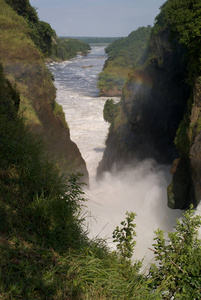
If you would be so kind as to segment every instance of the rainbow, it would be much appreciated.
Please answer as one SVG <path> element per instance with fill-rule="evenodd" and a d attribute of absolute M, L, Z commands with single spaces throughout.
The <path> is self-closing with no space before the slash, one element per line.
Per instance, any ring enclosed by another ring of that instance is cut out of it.
<path fill-rule="evenodd" d="M 130 74 L 130 78 L 132 79 L 132 82 L 138 83 L 136 84 L 140 87 L 141 86 L 147 87 L 146 88 L 151 90 L 151 89 L 153 85 L 153 81 L 150 75 L 148 75 L 145 71 L 141 70 L 136 70 L 134 73 Z"/>

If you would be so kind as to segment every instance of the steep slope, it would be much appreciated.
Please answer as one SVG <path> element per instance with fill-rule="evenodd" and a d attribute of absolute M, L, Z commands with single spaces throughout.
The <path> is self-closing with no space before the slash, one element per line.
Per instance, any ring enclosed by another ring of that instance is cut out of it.
<path fill-rule="evenodd" d="M 120 96 L 122 93 L 122 88 L 125 81 L 130 71 L 137 67 L 144 58 L 142 55 L 146 50 L 147 45 L 148 41 L 151 31 L 151 25 L 146 27 L 141 27 L 134 31 L 129 34 L 128 37 L 122 38 L 110 44 L 105 50 L 108 55 L 108 58 L 105 63 L 103 70 L 99 75 L 98 87 L 100 90 L 100 96 Z"/>
<path fill-rule="evenodd" d="M 20 104 L 20 111 L 24 116 L 32 132 L 39 134 L 42 138 L 46 145 L 46 151 L 60 166 L 65 173 L 80 172 L 85 175 L 85 180 L 88 180 L 88 176 L 85 163 L 76 145 L 70 139 L 70 132 L 68 127 L 61 107 L 55 101 L 56 94 L 51 75 L 45 65 L 42 55 L 30 37 L 30 29 L 23 17 L 17 15 L 5 1 L 0 0 L 0 35 L 1 43 L 0 52 L 1 62 L 5 71 L 6 75 L 9 79 L 16 87 L 20 94 L 21 101 Z"/>
<path fill-rule="evenodd" d="M 35 8 L 30 5 L 29 0 L 6 0 L 5 2 L 11 6 L 13 10 L 17 12 L 18 15 L 23 17 L 26 21 L 29 28 L 30 37 L 35 44 L 41 51 L 46 58 L 50 58 L 54 60 L 66 60 L 75 57 L 77 54 L 77 52 L 81 52 L 84 56 L 90 49 L 90 46 L 85 42 L 74 39 L 59 38 L 56 33 L 51 27 L 49 23 L 44 22 L 39 19 Z"/>
<path fill-rule="evenodd" d="M 142 159 L 148 157 L 153 157 L 158 161 L 162 163 L 170 163 L 175 156 L 177 152 L 173 142 L 178 126 L 180 122 L 186 106 L 186 100 L 189 96 L 189 91 L 187 85 L 183 82 L 184 78 L 183 71 L 184 71 L 183 60 L 184 53 L 181 47 L 178 46 L 178 51 L 173 53 L 173 48 L 168 39 L 169 35 L 168 31 L 163 31 L 162 34 L 155 35 L 151 40 L 149 52 L 149 56 L 144 67 L 133 72 L 129 77 L 123 89 L 123 95 L 118 109 L 118 113 L 111 125 L 108 139 L 106 143 L 107 148 L 104 154 L 103 163 L 103 169 L 110 169 L 114 162 L 120 166 L 121 164 L 128 163 L 133 159 Z"/>
<path fill-rule="evenodd" d="M 200 134 L 200 72 L 200 50 L 198 46 L 201 42 L 200 38 L 201 26 L 198 20 L 201 15 L 201 5 L 198 0 L 193 2 L 168 0 L 161 8 L 161 12 L 156 19 L 156 23 L 151 36 L 146 62 L 129 76 L 128 80 L 124 87 L 123 94 L 117 113 L 111 125 L 108 138 L 106 142 L 107 147 L 98 169 L 98 174 L 105 170 L 111 170 L 114 163 L 119 169 L 124 164 L 134 163 L 136 159 L 143 159 L 149 157 L 156 159 L 159 163 L 174 163 L 172 168 L 173 180 L 168 189 L 168 205 L 172 208 L 187 208 L 191 202 L 196 206 L 201 198 L 201 172 L 200 166 L 201 162 L 200 151 L 201 147 Z"/>

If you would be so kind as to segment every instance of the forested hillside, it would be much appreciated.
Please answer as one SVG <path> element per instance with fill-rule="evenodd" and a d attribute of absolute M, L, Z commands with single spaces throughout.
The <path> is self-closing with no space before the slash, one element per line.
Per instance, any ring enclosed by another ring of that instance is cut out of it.
<path fill-rule="evenodd" d="M 130 33 L 128 37 L 119 39 L 110 44 L 105 50 L 108 55 L 108 58 L 104 66 L 103 71 L 99 75 L 98 87 L 100 90 L 100 95 L 105 96 L 120 96 L 122 93 L 122 88 L 125 81 L 127 77 L 129 72 L 138 66 L 143 62 L 145 55 L 151 30 L 150 26 L 142 27 L 137 30 Z"/>
<path fill-rule="evenodd" d="M 21 16 L 25 19 L 29 27 L 29 32 L 30 36 L 33 41 L 40 49 L 45 57 L 48 57 L 54 60 L 60 59 L 63 60 L 67 60 L 76 56 L 79 51 L 84 55 L 90 50 L 90 46 L 86 43 L 75 39 L 59 38 L 49 24 L 43 21 L 39 20 L 36 9 L 31 6 L 28 0 L 6 0 L 6 4 L 7 3 Z"/>

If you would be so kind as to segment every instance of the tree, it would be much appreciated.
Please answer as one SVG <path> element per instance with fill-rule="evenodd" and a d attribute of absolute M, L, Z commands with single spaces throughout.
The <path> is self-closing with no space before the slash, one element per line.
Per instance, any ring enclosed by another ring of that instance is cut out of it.
<path fill-rule="evenodd" d="M 132 257 L 133 253 L 134 247 L 136 243 L 134 240 L 134 238 L 136 235 L 136 233 L 134 229 L 137 226 L 133 222 L 136 216 L 136 214 L 132 212 L 131 213 L 127 212 L 126 211 L 127 218 L 126 216 L 126 220 L 121 222 L 122 228 L 118 228 L 120 227 L 118 225 L 115 230 L 113 232 L 113 241 L 116 242 L 117 242 L 117 248 L 120 254 L 123 259 L 129 259 Z"/>
<path fill-rule="evenodd" d="M 105 122 L 106 121 L 110 123 L 112 123 L 112 121 L 116 112 L 117 108 L 117 103 L 116 105 L 113 99 L 107 99 L 105 104 L 104 107 L 103 114 Z"/>
<path fill-rule="evenodd" d="M 190 82 L 194 84 L 194 79 L 201 74 L 201 67 L 199 62 L 201 58 L 201 50 L 200 46 L 201 42 L 201 4 L 200 0 L 167 0 L 161 7 L 161 12 L 156 18 L 156 22 L 155 26 L 158 27 L 168 26 L 170 29 L 172 38 L 175 38 L 179 40 L 180 44 L 183 44 L 187 49 L 187 55 L 189 75 Z"/>

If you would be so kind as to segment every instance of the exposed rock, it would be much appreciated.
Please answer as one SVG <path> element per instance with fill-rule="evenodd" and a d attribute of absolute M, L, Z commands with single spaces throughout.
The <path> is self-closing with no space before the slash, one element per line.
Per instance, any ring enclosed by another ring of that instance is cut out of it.
<path fill-rule="evenodd" d="M 155 35 L 152 40 L 149 53 L 149 57 L 145 66 L 131 74 L 129 79 L 123 91 L 123 95 L 118 113 L 111 126 L 107 141 L 106 142 L 107 147 L 102 160 L 98 168 L 98 174 L 106 170 L 111 170 L 114 163 L 119 169 L 124 164 L 140 159 L 151 157 L 162 163 L 170 163 L 178 156 L 174 141 L 176 132 L 186 107 L 186 103 L 190 93 L 189 89 L 184 81 L 184 52 L 182 46 L 176 45 L 177 52 L 172 49 L 176 46 L 169 43 L 169 31 L 165 31 L 160 35 Z"/>
<path fill-rule="evenodd" d="M 171 184 L 168 189 L 168 205 L 172 208 L 187 208 L 191 202 L 192 203 L 197 206 L 201 199 L 201 85 L 200 78 L 198 78 L 194 86 L 193 95 L 193 104 L 189 114 L 189 123 L 186 129 L 186 135 L 188 139 L 189 145 L 187 151 L 182 151 L 183 149 L 180 150 L 181 159 L 178 165 L 173 172 L 173 179 Z M 185 139 L 183 138 L 180 143 L 182 148 L 187 148 Z"/>
<path fill-rule="evenodd" d="M 99 96 L 106 97 L 120 97 L 122 95 L 122 91 L 120 90 L 116 87 L 113 88 L 109 90 L 104 89 L 104 88 L 100 91 Z"/>
<path fill-rule="evenodd" d="M 87 66 L 83 66 L 81 67 L 85 69 L 88 68 L 92 68 L 93 66 L 94 65 L 91 65 Z"/>
<path fill-rule="evenodd" d="M 196 81 L 193 89 L 186 84 L 187 69 L 186 68 L 184 47 L 175 41 L 170 42 L 168 28 L 157 34 L 152 35 L 150 42 L 150 47 L 146 62 L 142 67 L 131 74 L 123 90 L 123 96 L 120 104 L 118 113 L 112 123 L 106 143 L 106 149 L 102 160 L 99 165 L 97 173 L 100 176 L 103 171 L 111 171 L 114 165 L 117 170 L 121 168 L 124 164 L 135 164 L 135 161 L 150 157 L 161 163 L 173 164 L 171 172 L 173 174 L 172 181 L 168 188 L 168 207 L 176 209 L 187 209 L 191 203 L 196 207 L 200 201 L 201 197 L 201 76 Z"/>
<path fill-rule="evenodd" d="M 0 57 L 6 75 L 12 84 L 15 85 L 20 94 L 20 112 L 24 115 L 27 124 L 32 131 L 40 135 L 44 142 L 47 154 L 60 166 L 63 172 L 67 174 L 80 172 L 84 174 L 84 181 L 88 182 L 88 174 L 85 162 L 81 156 L 79 149 L 70 139 L 70 132 L 65 119 L 63 111 L 55 101 L 56 95 L 56 91 L 52 81 L 51 75 L 44 63 L 42 56 L 33 42 L 30 38 L 29 34 L 29 30 L 25 21 L 12 11 L 13 19 L 9 21 L 10 26 L 4 26 L 2 22 Z M 12 10 L 5 3 L 6 10 Z M 14 36 L 19 36 L 19 39 L 14 39 Z"/>
<path fill-rule="evenodd" d="M 187 209 L 189 205 L 189 202 L 193 203 L 195 206 L 196 204 L 194 200 L 195 199 L 194 194 L 194 190 L 192 187 L 192 182 L 189 165 L 189 161 L 185 159 L 177 159 L 177 165 L 172 168 L 174 168 L 173 173 L 173 178 L 171 184 L 169 185 L 167 190 L 168 194 L 168 206 L 173 209 Z"/>

